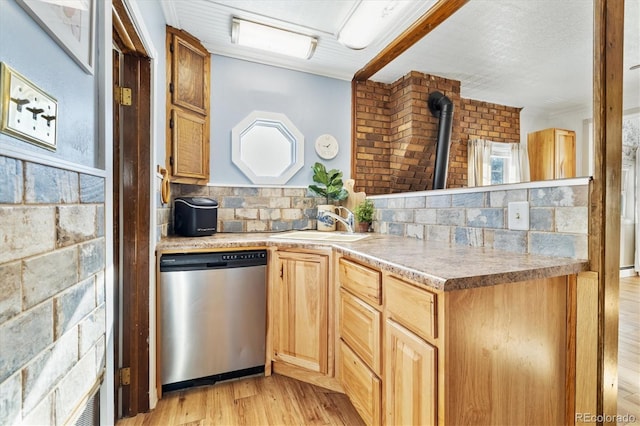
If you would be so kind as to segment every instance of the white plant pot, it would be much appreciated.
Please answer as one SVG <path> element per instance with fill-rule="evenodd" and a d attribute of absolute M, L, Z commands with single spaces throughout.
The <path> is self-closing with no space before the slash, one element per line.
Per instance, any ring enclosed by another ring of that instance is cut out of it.
<path fill-rule="evenodd" d="M 336 213 L 336 206 L 327 204 L 325 205 L 317 205 L 317 231 L 336 231 L 336 221 L 334 218 L 327 216 L 322 216 L 320 212 L 323 211 L 327 211 L 332 213 Z"/>

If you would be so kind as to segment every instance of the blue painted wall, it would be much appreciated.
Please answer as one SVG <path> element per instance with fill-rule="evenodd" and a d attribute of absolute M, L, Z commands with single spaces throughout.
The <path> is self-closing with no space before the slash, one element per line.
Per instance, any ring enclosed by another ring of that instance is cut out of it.
<path fill-rule="evenodd" d="M 311 165 L 316 161 L 322 161 L 330 168 L 340 168 L 349 178 L 350 168 L 350 119 L 351 97 L 350 82 L 220 56 L 212 54 L 211 99 L 211 182 L 215 184 L 234 185 L 252 184 L 249 179 L 231 162 L 231 129 L 254 109 L 285 114 L 305 136 L 305 165 L 289 182 L 287 186 L 305 186 L 311 183 Z M 98 158 L 100 147 L 96 134 L 99 117 L 96 79 L 82 70 L 42 28 L 13 0 L 0 0 L 0 60 L 25 76 L 59 101 L 58 150 L 52 153 L 44 149 L 0 133 L 0 142 L 86 166 L 101 168 Z M 153 125 L 155 163 L 164 165 L 166 137 L 165 132 L 165 23 L 160 4 L 155 2 L 136 1 L 153 44 L 156 73 L 153 77 L 155 119 Z M 326 133 L 335 136 L 340 145 L 340 154 L 331 161 L 322 160 L 316 155 L 313 147 L 316 137 Z M 100 60 L 98 51 L 95 63 Z"/>
<path fill-rule="evenodd" d="M 91 167 L 99 167 L 98 161 L 99 149 L 96 134 L 97 122 L 97 87 L 94 76 L 85 72 L 14 0 L 0 0 L 0 60 L 21 74 L 58 101 L 57 140 L 57 151 L 49 155 L 53 157 Z M 24 148 L 25 150 L 49 154 L 48 150 L 0 133 L 0 143 L 7 146 Z"/>
<path fill-rule="evenodd" d="M 211 79 L 211 183 L 224 185 L 251 184 L 250 180 L 231 162 L 231 131 L 234 126 L 254 110 L 284 113 L 305 136 L 305 159 L 303 168 L 293 176 L 286 186 L 305 186 L 313 182 L 311 167 L 316 161 L 321 161 L 329 168 L 337 168 L 343 171 L 346 179 L 350 173 L 351 149 L 350 142 L 351 86 L 350 82 L 235 59 L 212 54 Z M 338 156 L 332 160 L 323 160 L 315 154 L 314 143 L 317 137 L 327 133 L 332 135 L 339 141 L 340 149 Z"/>
<path fill-rule="evenodd" d="M 166 23 L 160 2 L 154 1 L 142 1 L 138 0 L 133 2 L 133 6 L 138 8 L 139 16 L 143 21 L 147 34 L 143 36 L 148 38 L 149 46 L 144 46 L 150 51 L 146 52 L 151 56 L 152 64 L 152 129 L 152 136 L 154 143 L 153 157 L 155 162 L 152 166 L 152 172 L 156 171 L 155 164 L 165 167 L 166 139 L 166 86 Z"/>

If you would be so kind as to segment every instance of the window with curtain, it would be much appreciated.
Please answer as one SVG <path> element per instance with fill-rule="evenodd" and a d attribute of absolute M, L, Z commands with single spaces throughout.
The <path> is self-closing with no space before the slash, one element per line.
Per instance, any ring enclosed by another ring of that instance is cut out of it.
<path fill-rule="evenodd" d="M 529 176 L 528 157 L 526 147 L 518 143 L 509 143 L 497 142 L 480 139 L 476 139 L 468 141 L 468 186 L 480 186 L 523 182 L 529 180 Z"/>

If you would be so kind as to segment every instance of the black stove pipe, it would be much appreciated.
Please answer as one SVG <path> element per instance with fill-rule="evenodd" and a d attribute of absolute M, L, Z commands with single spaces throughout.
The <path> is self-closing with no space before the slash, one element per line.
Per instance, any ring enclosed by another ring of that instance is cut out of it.
<path fill-rule="evenodd" d="M 439 118 L 436 146 L 436 152 L 433 184 L 432 189 L 444 189 L 446 185 L 451 137 L 454 107 L 452 101 L 442 93 L 438 92 L 432 92 L 429 96 L 428 101 L 428 105 L 432 115 Z"/>

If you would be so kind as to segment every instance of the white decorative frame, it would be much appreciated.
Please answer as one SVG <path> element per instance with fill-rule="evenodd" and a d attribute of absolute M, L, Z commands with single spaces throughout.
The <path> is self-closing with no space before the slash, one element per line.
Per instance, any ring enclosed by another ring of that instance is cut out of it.
<path fill-rule="evenodd" d="M 95 53 L 94 53 L 96 0 L 17 0 L 17 2 L 87 73 L 93 74 Z"/>
<path fill-rule="evenodd" d="M 284 184 L 302 168 L 304 163 L 304 136 L 288 118 L 285 114 L 262 111 L 254 111 L 232 128 L 232 161 L 254 184 L 277 185 Z"/>

